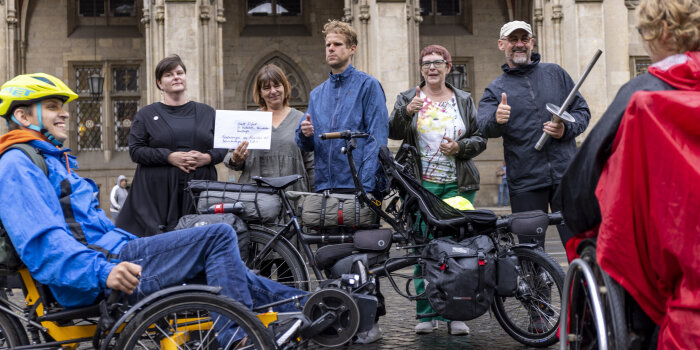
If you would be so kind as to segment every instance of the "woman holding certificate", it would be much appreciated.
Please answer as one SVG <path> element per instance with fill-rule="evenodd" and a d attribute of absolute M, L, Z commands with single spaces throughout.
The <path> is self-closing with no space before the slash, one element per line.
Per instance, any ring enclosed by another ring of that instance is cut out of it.
<path fill-rule="evenodd" d="M 262 67 L 257 74 L 254 87 L 254 99 L 262 111 L 272 112 L 272 129 L 270 150 L 249 150 L 247 141 L 242 142 L 237 148 L 229 151 L 224 161 L 225 165 L 233 170 L 242 171 L 239 179 L 239 183 L 251 183 L 252 176 L 275 177 L 299 174 L 305 177 L 292 186 L 291 190 L 312 192 L 314 180 L 313 152 L 307 153 L 302 151 L 296 146 L 294 135 L 297 126 L 303 116 L 303 113 L 289 106 L 291 90 L 290 85 L 283 71 L 277 65 L 269 64 Z"/>
<path fill-rule="evenodd" d="M 196 179 L 217 180 L 217 173 L 214 165 L 221 162 L 226 154 L 226 150 L 213 149 L 215 110 L 208 105 L 188 100 L 187 93 L 186 67 L 178 55 L 171 55 L 158 62 L 155 71 L 156 84 L 162 95 L 162 101 L 143 107 L 134 117 L 129 136 L 129 151 L 132 160 L 138 164 L 134 176 L 131 189 L 116 223 L 117 227 L 141 236 L 149 236 L 172 230 L 181 216 L 195 212 L 190 197 L 183 192 L 189 181 Z"/>

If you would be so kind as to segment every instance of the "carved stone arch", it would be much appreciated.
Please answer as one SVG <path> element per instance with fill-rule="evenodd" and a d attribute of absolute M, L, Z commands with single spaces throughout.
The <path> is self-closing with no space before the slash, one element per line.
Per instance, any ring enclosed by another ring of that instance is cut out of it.
<path fill-rule="evenodd" d="M 307 77 L 296 63 L 288 56 L 278 51 L 275 51 L 268 54 L 257 62 L 261 62 L 252 69 L 247 81 L 245 91 L 245 109 L 254 109 L 258 107 L 253 98 L 255 78 L 259 69 L 268 64 L 274 64 L 280 67 L 287 77 L 291 87 L 290 106 L 302 110 L 307 110 L 310 88 L 310 84 Z"/>

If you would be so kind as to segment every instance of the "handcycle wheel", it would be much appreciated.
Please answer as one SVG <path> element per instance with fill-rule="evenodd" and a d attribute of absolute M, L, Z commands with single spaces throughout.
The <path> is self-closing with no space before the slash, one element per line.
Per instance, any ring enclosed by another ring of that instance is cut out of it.
<path fill-rule="evenodd" d="M 272 335 L 252 312 L 242 304 L 222 295 L 198 292 L 187 292 L 170 296 L 151 304 L 132 318 L 119 336 L 116 349 L 222 349 L 275 349 Z M 232 347 L 233 340 L 247 337 L 243 346 Z"/>
<path fill-rule="evenodd" d="M 307 291 L 309 290 L 308 275 L 304 262 L 300 255 L 291 243 L 286 238 L 281 237 L 271 245 L 271 250 L 265 256 L 261 256 L 258 263 L 253 263 L 253 259 L 261 254 L 262 249 L 267 243 L 271 241 L 275 233 L 271 230 L 261 226 L 255 225 L 249 226 L 250 242 L 248 256 L 247 267 L 255 271 L 262 276 L 288 286 Z"/>
<path fill-rule="evenodd" d="M 605 333 L 609 349 L 628 349 L 627 328 L 624 309 L 624 297 L 622 287 L 597 265 L 596 252 L 592 244 L 583 249 L 580 256 L 591 268 L 596 283 L 598 287 L 598 294 L 603 315 Z M 582 271 L 575 270 L 572 276 L 570 293 L 571 297 L 569 305 L 568 344 L 568 349 L 595 349 L 599 348 L 593 303 L 585 276 Z"/>
<path fill-rule="evenodd" d="M 26 338 L 26 334 L 21 334 L 25 336 L 23 338 L 20 334 L 19 331 L 25 332 L 23 328 L 14 320 L 9 316 L 3 313 L 0 313 L 0 349 L 11 349 L 23 345 L 29 344 Z"/>
<path fill-rule="evenodd" d="M 515 295 L 511 297 L 495 296 L 491 308 L 497 321 L 508 334 L 517 341 L 528 346 L 539 347 L 545 347 L 550 346 L 558 341 L 557 332 L 559 321 L 564 273 L 561 267 L 548 255 L 543 250 L 527 247 L 514 247 L 513 252 L 518 259 L 519 265 L 518 287 Z"/>

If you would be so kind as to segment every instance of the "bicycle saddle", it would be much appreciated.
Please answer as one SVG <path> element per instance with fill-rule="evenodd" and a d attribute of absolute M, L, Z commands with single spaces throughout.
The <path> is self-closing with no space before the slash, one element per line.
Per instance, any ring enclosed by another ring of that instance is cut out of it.
<path fill-rule="evenodd" d="M 265 177 L 253 176 L 252 179 L 256 181 L 257 185 L 261 186 L 263 184 L 276 189 L 282 189 L 287 187 L 295 183 L 304 176 L 296 174 L 293 175 L 286 176 L 280 177 Z"/>

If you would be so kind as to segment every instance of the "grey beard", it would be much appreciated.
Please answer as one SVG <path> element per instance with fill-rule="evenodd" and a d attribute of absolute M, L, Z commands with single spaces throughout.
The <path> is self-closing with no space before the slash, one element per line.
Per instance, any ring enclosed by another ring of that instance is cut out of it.
<path fill-rule="evenodd" d="M 530 63 L 529 56 L 526 51 L 525 53 L 525 57 L 521 58 L 516 58 L 515 53 L 518 52 L 523 52 L 521 51 L 516 51 L 512 52 L 511 57 L 507 57 L 507 58 L 513 65 L 520 66 L 526 65 Z"/>

